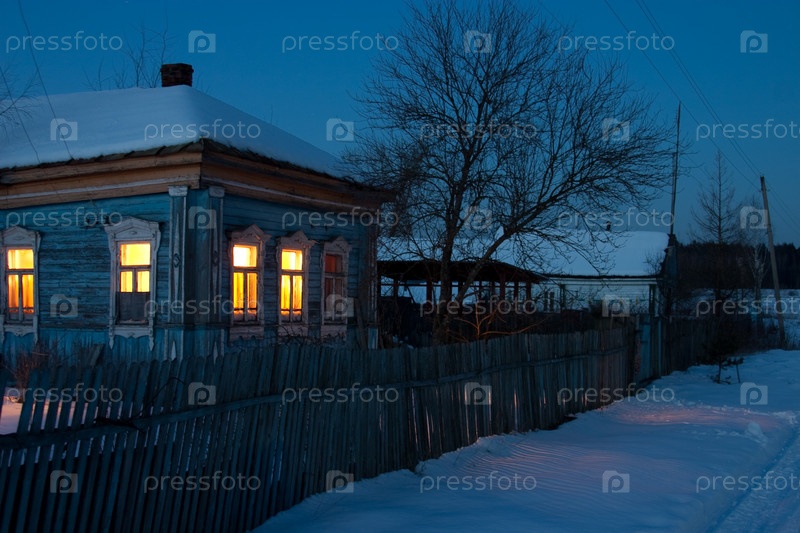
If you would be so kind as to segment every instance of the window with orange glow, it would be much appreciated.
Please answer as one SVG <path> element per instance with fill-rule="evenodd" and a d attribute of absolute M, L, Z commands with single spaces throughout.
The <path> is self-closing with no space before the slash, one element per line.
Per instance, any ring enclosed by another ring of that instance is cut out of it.
<path fill-rule="evenodd" d="M 127 243 L 125 244 L 120 244 L 120 279 L 119 292 L 127 293 L 136 292 L 150 292 L 150 243 Z"/>
<path fill-rule="evenodd" d="M 234 321 L 255 321 L 258 317 L 258 303 L 259 299 L 258 288 L 259 265 L 258 258 L 258 247 L 250 245 L 233 245 L 233 287 Z"/>
<path fill-rule="evenodd" d="M 283 249 L 281 253 L 280 309 L 280 313 L 282 321 L 302 321 L 303 317 L 303 295 L 304 285 L 303 254 L 302 250 Z"/>
<path fill-rule="evenodd" d="M 119 274 L 117 296 L 117 318 L 120 323 L 143 323 L 147 321 L 147 302 L 149 297 L 151 280 L 151 243 L 146 242 L 119 243 Z"/>
<path fill-rule="evenodd" d="M 9 321 L 21 321 L 32 320 L 34 312 L 34 253 L 32 248 L 16 248 L 7 250 L 6 257 L 6 272 L 8 296 L 7 317 Z"/>

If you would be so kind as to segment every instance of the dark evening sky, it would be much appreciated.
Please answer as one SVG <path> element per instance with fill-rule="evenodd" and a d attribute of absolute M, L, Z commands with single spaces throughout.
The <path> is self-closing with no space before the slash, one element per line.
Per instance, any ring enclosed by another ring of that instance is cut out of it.
<path fill-rule="evenodd" d="M 91 91 L 91 82 L 125 64 L 121 51 L 138 36 L 139 25 L 170 35 L 166 62 L 190 62 L 195 68 L 195 88 L 269 122 L 329 152 L 339 154 L 351 138 L 330 125 L 352 122 L 355 134 L 360 126 L 353 96 L 358 92 L 375 56 L 392 47 L 414 45 L 399 42 L 395 35 L 407 5 L 394 0 L 333 2 L 88 1 L 65 2 L 24 0 L 4 2 L 0 10 L 2 49 L 0 61 L 13 91 L 37 75 L 31 95 Z M 682 242 L 690 239 L 690 211 L 713 169 L 715 152 L 720 149 L 740 200 L 756 209 L 760 204 L 759 176 L 763 174 L 768 182 L 776 241 L 800 243 L 800 213 L 796 207 L 800 151 L 800 3 L 790 0 L 765 3 L 738 1 L 674 2 L 547 0 L 532 3 L 545 16 L 564 26 L 564 36 L 552 46 L 590 48 L 593 54 L 613 54 L 627 65 L 629 82 L 653 97 L 664 119 L 673 122 L 679 99 L 683 106 L 681 134 L 689 149 L 682 158 L 675 227 Z M 648 214 L 620 209 L 627 227 L 663 230 L 670 199 L 665 195 Z"/>

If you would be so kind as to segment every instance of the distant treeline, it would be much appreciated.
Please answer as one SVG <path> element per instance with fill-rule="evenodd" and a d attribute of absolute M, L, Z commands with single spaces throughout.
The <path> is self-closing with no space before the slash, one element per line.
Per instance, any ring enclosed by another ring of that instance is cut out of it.
<path fill-rule="evenodd" d="M 752 269 L 753 255 L 752 249 L 742 245 L 693 242 L 689 244 L 678 244 L 677 257 L 680 286 L 685 290 L 715 287 L 717 286 L 727 289 L 754 288 Z M 776 259 L 779 281 L 782 288 L 800 288 L 800 249 L 791 244 L 776 245 Z M 761 251 L 765 261 L 765 274 L 761 288 L 773 288 L 770 259 L 765 246 Z"/>

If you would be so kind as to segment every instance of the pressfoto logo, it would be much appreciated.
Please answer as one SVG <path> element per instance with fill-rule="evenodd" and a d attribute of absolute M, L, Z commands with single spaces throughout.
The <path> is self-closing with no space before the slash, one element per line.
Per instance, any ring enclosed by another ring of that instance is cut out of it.
<path fill-rule="evenodd" d="M 602 136 L 604 141 L 609 142 L 627 142 L 630 138 L 630 121 L 621 121 L 615 118 L 605 118 L 602 122 Z"/>
<path fill-rule="evenodd" d="M 188 209 L 188 228 L 196 230 L 210 230 L 216 228 L 217 218 L 216 210 L 212 209 L 206 209 L 202 207 L 193 206 Z"/>
<path fill-rule="evenodd" d="M 50 300 L 50 313 L 51 317 L 64 318 L 75 318 L 78 314 L 78 299 L 61 294 L 54 294 Z"/>
<path fill-rule="evenodd" d="M 620 297 L 615 295 L 607 295 L 603 297 L 602 304 L 602 317 L 628 317 L 630 314 L 630 303 L 629 299 Z"/>
<path fill-rule="evenodd" d="M 630 474 L 626 473 L 621 473 L 615 470 L 605 470 L 602 475 L 602 493 L 630 493 Z"/>
<path fill-rule="evenodd" d="M 54 470 L 50 476 L 50 493 L 77 493 L 79 488 L 78 479 L 78 473 L 69 473 L 63 470 Z"/>
<path fill-rule="evenodd" d="M 325 318 L 333 320 L 351 318 L 355 316 L 355 312 L 353 298 L 349 297 L 345 297 L 337 294 L 331 294 L 326 297 L 325 304 Z"/>
<path fill-rule="evenodd" d="M 755 32 L 754 30 L 743 30 L 740 35 L 740 53 L 768 53 L 768 34 Z"/>
<path fill-rule="evenodd" d="M 326 473 L 326 492 L 343 493 L 354 493 L 354 475 L 351 473 L 347 473 L 337 470 L 331 470 Z"/>
<path fill-rule="evenodd" d="M 491 405 L 491 393 L 492 387 L 488 385 L 483 385 L 476 382 L 470 382 L 465 384 L 464 390 L 465 392 L 465 405 Z"/>
<path fill-rule="evenodd" d="M 471 206 L 464 209 L 461 214 L 461 217 L 464 221 L 463 227 L 475 230 L 482 230 L 488 228 L 492 225 L 493 214 L 492 210 L 475 206 Z"/>
<path fill-rule="evenodd" d="M 760 386 L 750 382 L 745 382 L 740 385 L 740 405 L 768 405 L 768 386 Z"/>
<path fill-rule="evenodd" d="M 745 206 L 740 209 L 739 217 L 740 219 L 740 226 L 742 229 L 765 230 L 767 229 L 768 219 L 768 213 L 766 210 L 757 208 L 752 206 Z"/>
<path fill-rule="evenodd" d="M 71 121 L 61 118 L 55 118 L 51 120 L 50 127 L 50 137 L 51 141 L 78 141 L 78 125 L 77 121 Z"/>
<path fill-rule="evenodd" d="M 212 385 L 207 385 L 201 382 L 191 382 L 188 387 L 188 395 L 189 405 L 216 405 L 216 386 Z"/>
<path fill-rule="evenodd" d="M 206 33 L 200 30 L 191 30 L 188 35 L 188 53 L 216 53 L 216 33 Z"/>
<path fill-rule="evenodd" d="M 492 53 L 493 49 L 493 35 L 490 33 L 481 32 L 476 30 L 469 30 L 464 33 L 464 48 L 466 53 L 474 53 L 485 54 Z"/>
<path fill-rule="evenodd" d="M 337 118 L 330 118 L 326 124 L 326 141 L 351 142 L 355 140 L 355 129 L 353 121 L 347 121 Z"/>

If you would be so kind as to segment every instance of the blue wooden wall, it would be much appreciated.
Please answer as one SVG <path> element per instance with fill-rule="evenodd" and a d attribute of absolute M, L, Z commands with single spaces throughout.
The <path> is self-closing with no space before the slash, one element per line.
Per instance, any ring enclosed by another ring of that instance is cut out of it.
<path fill-rule="evenodd" d="M 278 267 L 276 257 L 277 238 L 302 230 L 308 238 L 319 242 L 310 250 L 308 283 L 309 338 L 316 339 L 320 336 L 322 288 L 321 256 L 324 242 L 343 236 L 352 247 L 349 259 L 348 296 L 365 298 L 363 279 L 370 275 L 369 241 L 372 228 L 363 222 L 372 220 L 355 217 L 355 223 L 344 225 L 343 220 L 353 221 L 351 216 L 337 217 L 334 225 L 309 223 L 310 209 L 260 201 L 226 194 L 221 198 L 211 198 L 206 189 L 188 191 L 182 208 L 221 205 L 221 271 L 220 300 L 230 300 L 231 280 L 228 234 L 254 224 L 271 237 L 263 248 L 265 264 L 262 297 L 265 326 L 263 336 L 234 342 L 228 337 L 230 316 L 223 316 L 220 320 L 201 323 L 188 319 L 181 323 L 169 323 L 170 269 L 176 259 L 170 255 L 170 240 L 175 224 L 182 225 L 187 251 L 182 260 L 183 282 L 205 287 L 213 259 L 203 233 L 188 231 L 186 213 L 177 217 L 175 200 L 167 193 L 117 199 L 104 199 L 86 203 L 69 203 L 0 211 L 0 230 L 15 225 L 39 232 L 41 238 L 38 259 L 38 329 L 41 348 L 75 360 L 91 352 L 93 346 L 102 345 L 102 357 L 115 360 L 141 360 L 231 352 L 278 343 Z M 108 340 L 111 254 L 104 225 L 131 217 L 158 222 L 161 231 L 155 299 L 159 304 L 154 326 L 155 346 L 151 351 L 149 337 L 129 338 L 115 337 L 112 349 Z M 2 355 L 7 362 L 34 349 L 33 334 L 18 336 L 7 332 L 2 343 Z M 77 301 L 75 316 L 61 316 L 50 307 L 63 296 Z M 354 341 L 356 328 L 348 326 L 348 339 Z"/>

